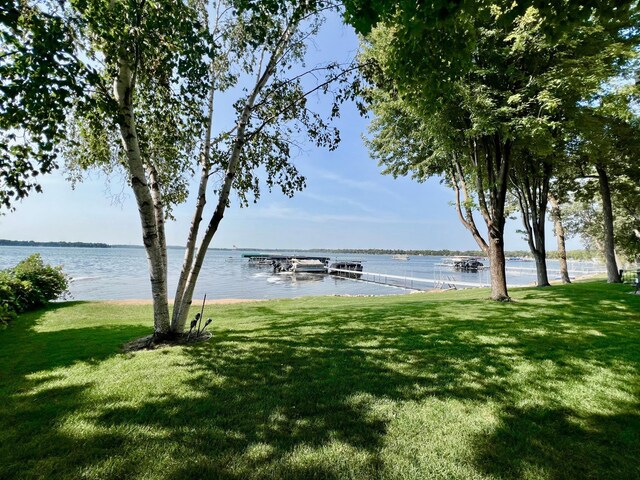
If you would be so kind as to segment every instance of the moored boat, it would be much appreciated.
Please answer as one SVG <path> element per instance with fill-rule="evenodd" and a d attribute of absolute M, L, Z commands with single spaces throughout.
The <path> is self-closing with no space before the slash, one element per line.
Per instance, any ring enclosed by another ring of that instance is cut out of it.
<path fill-rule="evenodd" d="M 478 257 L 468 256 L 457 256 L 455 257 L 448 257 L 442 262 L 437 263 L 434 265 L 453 269 L 453 270 L 472 272 L 485 268 L 483 264 Z"/>
<path fill-rule="evenodd" d="M 327 268 L 326 263 L 322 262 L 317 259 L 301 259 L 293 258 L 291 261 L 291 271 L 294 273 L 327 273 Z"/>
<path fill-rule="evenodd" d="M 452 267 L 456 270 L 463 271 L 477 271 L 485 266 L 483 263 L 478 260 L 480 259 L 473 257 L 457 260 Z"/>
<path fill-rule="evenodd" d="M 330 264 L 329 269 L 329 273 L 334 275 L 339 276 L 350 278 L 361 278 L 362 274 L 360 273 L 363 269 L 362 262 L 360 261 L 337 261 Z"/>

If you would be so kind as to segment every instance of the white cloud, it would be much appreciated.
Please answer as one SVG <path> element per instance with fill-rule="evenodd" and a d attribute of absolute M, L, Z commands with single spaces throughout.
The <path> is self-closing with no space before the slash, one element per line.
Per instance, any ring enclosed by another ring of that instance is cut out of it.
<path fill-rule="evenodd" d="M 319 195 L 308 191 L 304 191 L 299 196 L 308 198 L 312 200 L 321 202 L 325 204 L 345 206 L 346 205 L 353 207 L 363 212 L 372 214 L 377 213 L 377 210 L 361 202 L 359 202 L 347 197 L 331 195 Z"/>
<path fill-rule="evenodd" d="M 344 186 L 351 190 L 357 190 L 369 193 L 382 194 L 390 196 L 396 199 L 404 199 L 403 196 L 390 189 L 383 186 L 376 182 L 365 180 L 357 180 L 340 175 L 335 173 L 309 166 L 305 167 L 305 173 L 310 173 L 316 178 L 317 178 Z"/>
<path fill-rule="evenodd" d="M 274 203 L 269 205 L 248 209 L 242 213 L 244 218 L 271 219 L 276 219 L 289 221 L 315 223 L 346 222 L 354 224 L 394 224 L 398 225 L 403 224 L 410 225 L 414 224 L 427 225 L 434 225 L 444 223 L 439 221 L 424 219 L 417 220 L 397 217 L 392 214 L 377 213 L 374 209 L 367 209 L 370 211 L 366 215 L 346 213 L 315 213 L 301 209 L 289 207 Z"/>

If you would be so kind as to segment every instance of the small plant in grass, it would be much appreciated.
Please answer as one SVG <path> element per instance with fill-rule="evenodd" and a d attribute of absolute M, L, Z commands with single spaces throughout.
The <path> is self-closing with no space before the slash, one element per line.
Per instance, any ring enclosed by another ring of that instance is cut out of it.
<path fill-rule="evenodd" d="M 14 319 L 17 314 L 36 309 L 46 305 L 52 300 L 68 296 L 68 276 L 62 272 L 62 267 L 45 264 L 39 254 L 32 254 L 13 268 L 0 271 L 0 324 L 5 324 Z"/>

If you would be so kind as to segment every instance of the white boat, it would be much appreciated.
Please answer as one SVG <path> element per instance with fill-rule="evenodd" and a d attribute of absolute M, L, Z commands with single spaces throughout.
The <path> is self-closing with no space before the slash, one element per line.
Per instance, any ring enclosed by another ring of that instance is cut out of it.
<path fill-rule="evenodd" d="M 439 266 L 444 267 L 453 268 L 456 263 L 462 261 L 467 258 L 471 258 L 470 257 L 460 256 L 455 256 L 453 257 L 445 257 L 442 262 L 439 262 L 435 263 L 435 266 Z"/>
<path fill-rule="evenodd" d="M 409 260 L 409 256 L 405 254 L 396 254 L 392 256 L 392 259 L 400 261 L 405 261 Z"/>
<path fill-rule="evenodd" d="M 434 265 L 450 268 L 461 271 L 469 271 L 474 272 L 485 267 L 478 257 L 468 256 L 458 256 L 454 257 L 447 257 L 443 262 L 437 263 Z"/>
<path fill-rule="evenodd" d="M 298 259 L 294 258 L 291 262 L 291 271 L 295 273 L 326 273 L 327 269 L 326 264 L 319 260 L 313 259 Z"/>

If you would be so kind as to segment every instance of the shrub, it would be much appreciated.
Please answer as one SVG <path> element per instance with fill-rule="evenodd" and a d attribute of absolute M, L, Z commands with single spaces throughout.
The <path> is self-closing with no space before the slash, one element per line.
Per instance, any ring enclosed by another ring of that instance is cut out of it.
<path fill-rule="evenodd" d="M 62 271 L 62 267 L 56 266 L 45 265 L 39 254 L 33 254 L 18 264 L 13 270 L 13 274 L 28 290 L 25 300 L 26 306 L 25 310 L 29 310 L 46 305 L 49 301 L 66 296 L 68 287 L 68 278 Z"/>
<path fill-rule="evenodd" d="M 5 305 L 0 305 L 0 327 L 4 327 L 5 326 L 11 321 L 15 319 L 17 315 L 11 308 Z"/>
<path fill-rule="evenodd" d="M 65 297 L 68 293 L 68 277 L 62 272 L 62 268 L 44 264 L 39 254 L 33 254 L 11 269 L 0 271 L 0 322 L 5 324 L 14 318 L 16 314 L 42 307 L 52 300 Z"/>

